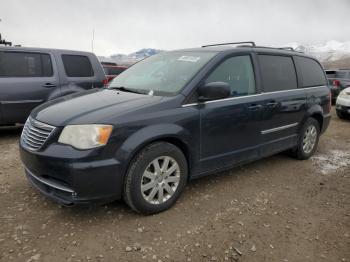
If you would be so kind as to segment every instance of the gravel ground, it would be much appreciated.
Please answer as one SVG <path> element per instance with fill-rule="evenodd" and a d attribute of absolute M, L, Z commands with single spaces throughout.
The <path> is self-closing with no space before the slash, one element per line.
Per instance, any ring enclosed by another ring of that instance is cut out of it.
<path fill-rule="evenodd" d="M 26 181 L 18 152 L 18 141 L 21 129 L 15 128 L 0 128 L 0 261 L 7 261 L 206 261 L 350 261 L 350 121 L 341 121 L 333 115 L 330 127 L 321 138 L 317 154 L 309 161 L 297 161 L 284 154 L 279 154 L 227 172 L 190 182 L 182 197 L 171 210 L 152 216 L 144 216 L 134 213 L 123 202 L 116 202 L 105 206 L 88 208 L 76 207 L 70 208 L 62 207 L 37 193 Z"/>

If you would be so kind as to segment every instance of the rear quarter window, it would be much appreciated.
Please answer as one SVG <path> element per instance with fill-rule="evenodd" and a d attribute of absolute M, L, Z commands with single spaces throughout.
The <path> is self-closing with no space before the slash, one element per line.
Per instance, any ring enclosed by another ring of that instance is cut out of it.
<path fill-rule="evenodd" d="M 325 85 L 327 84 L 326 78 L 323 69 L 318 62 L 310 58 L 295 56 L 297 57 L 294 57 L 297 69 L 298 74 L 300 77 L 301 87 L 311 87 Z"/>
<path fill-rule="evenodd" d="M 350 79 L 350 72 L 344 71 L 337 71 L 335 75 L 336 78 L 345 79 Z"/>
<path fill-rule="evenodd" d="M 334 71 L 327 70 L 326 72 L 325 70 L 327 78 L 335 78 L 336 72 Z"/>
<path fill-rule="evenodd" d="M 297 81 L 295 69 L 294 64 L 292 58 L 287 56 L 267 55 L 259 55 L 260 70 L 263 84 L 264 92 L 269 92 L 289 90 L 297 88 Z"/>
<path fill-rule="evenodd" d="M 79 55 L 62 55 L 62 59 L 66 74 L 69 77 L 90 77 L 94 75 L 93 69 L 90 61 L 88 57 L 87 56 Z"/>

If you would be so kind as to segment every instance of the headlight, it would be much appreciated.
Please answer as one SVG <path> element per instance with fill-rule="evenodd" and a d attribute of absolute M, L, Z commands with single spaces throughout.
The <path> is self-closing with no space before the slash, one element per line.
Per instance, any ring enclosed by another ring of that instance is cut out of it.
<path fill-rule="evenodd" d="M 105 145 L 107 144 L 109 138 L 113 128 L 113 126 L 109 125 L 67 125 L 63 130 L 60 135 L 58 142 L 70 145 L 78 149 L 89 149 Z"/>
<path fill-rule="evenodd" d="M 344 90 L 340 92 L 339 97 L 346 98 L 348 98 L 349 97 L 350 99 L 350 90 Z"/>

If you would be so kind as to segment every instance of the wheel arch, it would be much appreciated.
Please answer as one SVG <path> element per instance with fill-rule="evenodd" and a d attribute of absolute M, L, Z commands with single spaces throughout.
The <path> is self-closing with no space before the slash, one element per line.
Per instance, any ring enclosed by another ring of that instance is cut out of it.
<path fill-rule="evenodd" d="M 300 126 L 300 128 L 301 128 L 309 117 L 313 118 L 318 121 L 320 129 L 321 131 L 323 127 L 324 118 L 323 120 L 323 110 L 321 106 L 320 105 L 316 105 L 312 107 L 307 111 L 307 113 L 304 118 Z"/>
<path fill-rule="evenodd" d="M 188 166 L 188 179 L 191 175 L 191 169 L 194 164 L 194 151 L 191 147 L 190 141 L 191 137 L 189 133 L 181 127 L 174 124 L 167 124 L 165 125 L 158 125 L 145 128 L 137 132 L 126 140 L 118 151 L 122 153 L 121 158 L 125 163 L 123 175 L 125 176 L 133 160 L 142 149 L 149 145 L 153 143 L 160 142 L 166 142 L 171 144 L 179 148 L 184 155 Z M 117 156 L 118 160 L 120 158 Z"/>
<path fill-rule="evenodd" d="M 166 142 L 175 146 L 181 150 L 181 151 L 184 155 L 186 159 L 187 164 L 189 173 L 190 173 L 190 169 L 192 165 L 191 162 L 192 157 L 190 152 L 189 147 L 183 140 L 178 137 L 170 135 L 165 135 L 152 139 L 148 140 L 138 146 L 130 155 L 126 170 L 130 167 L 131 163 L 138 153 L 146 147 L 151 144 L 159 142 Z M 190 176 L 191 175 L 187 176 L 190 177 Z"/>
<path fill-rule="evenodd" d="M 318 121 L 320 129 L 320 132 L 323 128 L 323 118 L 322 114 L 318 112 L 319 113 L 314 113 L 309 117 L 316 119 Z"/>

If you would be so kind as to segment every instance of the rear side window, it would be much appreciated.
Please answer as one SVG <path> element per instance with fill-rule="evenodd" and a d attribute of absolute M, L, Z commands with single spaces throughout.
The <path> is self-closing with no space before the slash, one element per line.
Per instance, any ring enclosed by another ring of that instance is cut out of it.
<path fill-rule="evenodd" d="M 51 58 L 49 54 L 34 53 L 22 52 L 0 52 L 0 77 L 49 77 L 53 75 L 53 72 Z"/>
<path fill-rule="evenodd" d="M 94 73 L 89 59 L 87 56 L 77 55 L 62 55 L 62 58 L 66 74 L 69 77 L 90 77 L 94 75 Z"/>
<path fill-rule="evenodd" d="M 336 71 L 332 71 L 328 70 L 326 72 L 325 70 L 327 78 L 335 78 L 336 74 Z"/>
<path fill-rule="evenodd" d="M 309 58 L 303 57 L 296 57 L 294 58 L 296 63 L 298 73 L 301 77 L 301 86 L 304 87 L 311 87 L 315 86 L 326 85 L 326 80 L 323 69 L 322 68 L 315 60 Z"/>
<path fill-rule="evenodd" d="M 206 80 L 206 83 L 215 82 L 224 82 L 228 83 L 231 89 L 231 96 L 243 96 L 252 94 L 256 94 L 255 85 L 254 73 L 251 60 L 249 54 L 244 56 L 238 56 L 232 57 L 227 59 L 218 66 L 209 76 Z"/>
<path fill-rule="evenodd" d="M 335 74 L 336 79 L 337 78 L 344 79 L 350 79 L 350 72 L 346 71 L 337 71 Z"/>
<path fill-rule="evenodd" d="M 264 91 L 267 92 L 281 91 L 295 89 L 297 88 L 297 81 L 295 69 L 293 61 L 291 57 L 283 56 L 263 55 L 259 55 L 260 67 Z"/>

